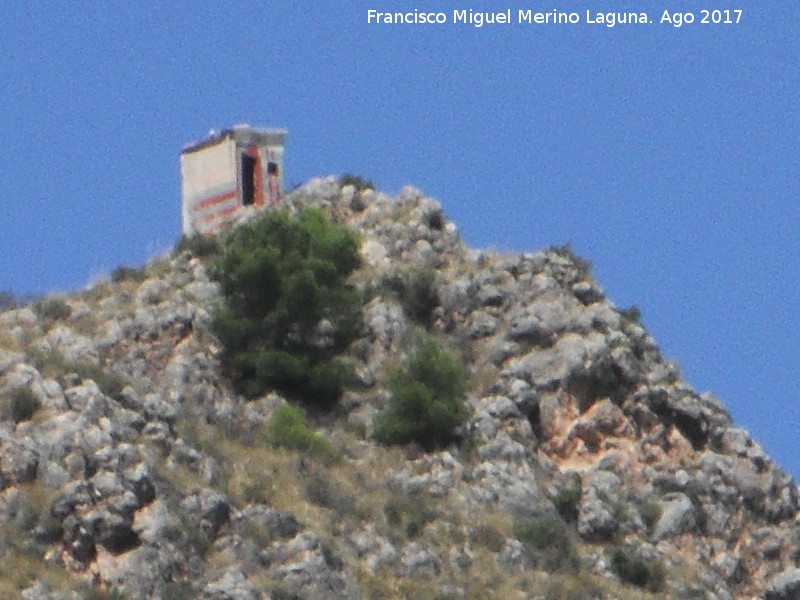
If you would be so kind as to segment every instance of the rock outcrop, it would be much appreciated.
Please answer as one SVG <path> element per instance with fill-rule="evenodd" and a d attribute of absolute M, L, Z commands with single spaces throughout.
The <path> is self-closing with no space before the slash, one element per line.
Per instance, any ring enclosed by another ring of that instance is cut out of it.
<path fill-rule="evenodd" d="M 720 400 L 688 387 L 633 314 L 616 308 L 590 274 L 589 265 L 565 247 L 518 255 L 468 249 L 437 202 L 408 187 L 395 199 L 370 189 L 359 190 L 330 178 L 310 181 L 286 198 L 290 206 L 314 204 L 360 232 L 364 265 L 353 279 L 365 298 L 361 333 L 350 349 L 359 380 L 333 411 L 308 418 L 344 454 L 334 465 L 267 444 L 263 430 L 274 409 L 288 400 L 275 393 L 247 402 L 236 394 L 220 362 L 221 348 L 211 329 L 214 309 L 223 301 L 218 285 L 209 278 L 202 258 L 184 250 L 60 299 L 66 310 L 55 312 L 23 307 L 0 314 L 0 509 L 3 523 L 1 593 L 33 600 L 82 598 L 86 590 L 134 600 L 196 598 L 220 600 L 497 597 L 554 598 L 651 597 L 786 600 L 800 597 L 799 489 L 746 432 L 734 425 Z M 453 446 L 435 452 L 379 446 L 371 437 L 373 417 L 388 401 L 382 380 L 420 329 L 428 329 L 460 353 L 469 371 L 471 417 Z M 424 322 L 405 309 L 386 281 L 427 271 L 435 304 Z"/>

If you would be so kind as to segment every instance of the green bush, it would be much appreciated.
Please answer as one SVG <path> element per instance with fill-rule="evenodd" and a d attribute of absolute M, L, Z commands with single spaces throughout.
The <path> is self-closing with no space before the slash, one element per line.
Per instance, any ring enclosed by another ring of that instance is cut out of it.
<path fill-rule="evenodd" d="M 626 321 L 633 323 L 641 323 L 642 314 L 640 309 L 637 305 L 633 305 L 626 309 L 621 309 L 618 311 L 621 317 Z"/>
<path fill-rule="evenodd" d="M 570 244 L 569 243 L 559 246 L 550 246 L 549 251 L 572 262 L 579 274 L 587 278 L 590 275 L 592 266 L 590 262 L 577 255 L 572 249 Z"/>
<path fill-rule="evenodd" d="M 42 319 L 52 321 L 62 320 L 68 318 L 71 314 L 71 307 L 62 298 L 56 297 L 49 297 L 36 302 L 33 308 L 34 312 Z"/>
<path fill-rule="evenodd" d="M 566 522 L 574 524 L 578 519 L 579 505 L 582 494 L 582 482 L 580 476 L 576 474 L 568 486 L 557 491 L 552 500 L 555 507 L 559 514 Z"/>
<path fill-rule="evenodd" d="M 111 280 L 115 283 L 120 283 L 126 281 L 130 281 L 139 282 L 144 280 L 146 276 L 145 270 L 141 268 L 137 268 L 124 265 L 119 265 L 111 272 Z"/>
<path fill-rule="evenodd" d="M 334 478 L 329 475 L 324 471 L 316 470 L 306 478 L 304 486 L 304 497 L 310 502 L 319 506 L 333 510 L 337 518 L 340 519 L 358 512 L 355 498 L 351 495 L 344 493 L 337 484 Z"/>
<path fill-rule="evenodd" d="M 514 528 L 514 534 L 530 553 L 536 562 L 549 572 L 562 571 L 576 572 L 579 567 L 579 559 L 572 531 L 566 523 L 555 515 L 543 515 L 518 524 Z"/>
<path fill-rule="evenodd" d="M 325 405 L 334 404 L 355 373 L 350 364 L 338 357 L 355 337 L 360 314 L 359 296 L 347 279 L 360 263 L 357 234 L 345 226 L 332 223 L 319 208 L 305 207 L 295 218 L 287 211 L 268 211 L 261 218 L 231 230 L 222 241 L 222 250 L 210 268 L 211 275 L 220 282 L 226 303 L 215 313 L 214 328 L 225 348 L 224 358 L 240 391 L 247 396 L 254 397 L 274 388 Z"/>
<path fill-rule="evenodd" d="M 40 403 L 30 388 L 17 388 L 9 394 L 8 410 L 9 416 L 14 423 L 19 423 L 30 419 L 40 408 Z"/>
<path fill-rule="evenodd" d="M 659 591 L 663 588 L 665 574 L 662 564 L 658 561 L 644 559 L 631 549 L 615 548 L 610 551 L 609 562 L 612 569 L 622 581 L 655 592 Z"/>
<path fill-rule="evenodd" d="M 283 404 L 276 408 L 266 426 L 265 433 L 267 441 L 274 446 L 305 452 L 327 463 L 332 463 L 341 459 L 341 454 L 328 439 L 312 431 L 307 425 L 303 411 L 299 408 L 288 404 Z"/>
<path fill-rule="evenodd" d="M 350 173 L 347 173 L 339 177 L 339 184 L 343 187 L 347 185 L 353 185 L 358 192 L 366 189 L 374 189 L 374 186 L 373 182 L 361 176 Z"/>
<path fill-rule="evenodd" d="M 443 347 L 433 338 L 426 338 L 407 360 L 390 373 L 387 384 L 392 396 L 389 406 L 375 417 L 375 438 L 385 444 L 403 444 L 414 442 L 428 450 L 445 445 L 453 441 L 456 428 L 465 422 L 470 413 L 465 401 L 467 388 L 465 371 L 451 352 Z"/>
<path fill-rule="evenodd" d="M 435 283 L 436 276 L 432 269 L 421 269 L 413 272 L 407 277 L 406 286 L 401 295 L 401 302 L 407 314 L 414 320 L 422 324 L 428 324 L 433 310 L 439 305 L 439 298 Z"/>
<path fill-rule="evenodd" d="M 638 509 L 644 523 L 649 530 L 653 529 L 660 518 L 662 514 L 662 507 L 660 503 L 653 501 L 646 501 L 639 505 Z"/>
<path fill-rule="evenodd" d="M 425 221 L 429 228 L 440 231 L 444 228 L 445 222 L 444 216 L 440 208 L 429 212 L 425 216 Z"/>
<path fill-rule="evenodd" d="M 379 282 L 378 289 L 396 299 L 402 306 L 407 316 L 418 323 L 426 326 L 430 324 L 432 311 L 440 304 L 438 293 L 436 286 L 436 273 L 431 269 L 417 269 L 407 272 L 396 270 L 382 277 Z"/>
<path fill-rule="evenodd" d="M 439 517 L 439 513 L 421 498 L 396 497 L 389 500 L 384 506 L 384 515 L 388 524 L 393 528 L 401 529 L 403 534 L 409 539 L 417 538 L 423 531 L 426 525 Z"/>
<path fill-rule="evenodd" d="M 175 254 L 187 251 L 195 257 L 202 258 L 214 256 L 220 253 L 221 249 L 221 245 L 219 239 L 215 236 L 211 236 L 198 233 L 189 236 L 182 236 L 175 246 Z"/>
<path fill-rule="evenodd" d="M 471 536 L 471 541 L 475 544 L 481 545 L 494 553 L 499 553 L 504 547 L 506 539 L 501 530 L 490 524 L 484 523 L 480 523 L 475 526 Z"/>
<path fill-rule="evenodd" d="M 164 584 L 162 590 L 162 597 L 169 600 L 195 600 L 198 596 L 198 586 L 190 579 L 178 579 Z"/>

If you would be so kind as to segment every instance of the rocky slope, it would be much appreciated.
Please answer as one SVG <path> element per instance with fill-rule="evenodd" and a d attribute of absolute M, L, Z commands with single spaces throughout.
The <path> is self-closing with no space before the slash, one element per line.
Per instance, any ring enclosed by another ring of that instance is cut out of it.
<path fill-rule="evenodd" d="M 437 203 L 410 187 L 394 198 L 327 179 L 313 180 L 289 195 L 289 205 L 316 204 L 361 232 L 364 265 L 354 279 L 364 298 L 362 333 L 349 352 L 358 365 L 358 383 L 332 412 L 308 415 L 311 426 L 341 451 L 343 459 L 332 460 L 270 445 L 264 429 L 276 407 L 288 401 L 276 393 L 248 402 L 236 396 L 220 365 L 220 345 L 210 330 L 211 312 L 222 299 L 201 258 L 180 250 L 139 270 L 118 269 L 110 279 L 80 292 L 0 314 L 0 511 L 0 596 L 39 600 L 91 598 L 247 600 L 393 598 L 800 598 L 799 488 L 729 416 L 718 399 L 689 389 L 631 311 L 619 311 L 605 296 L 584 262 L 563 247 L 532 254 L 505 254 L 467 249 Z M 435 306 L 427 327 L 458 352 L 470 371 L 472 415 L 457 444 L 438 452 L 382 447 L 370 438 L 373 417 L 389 400 L 381 382 L 388 368 L 409 351 L 416 331 L 422 329 L 383 282 L 425 271 L 433 274 Z"/>

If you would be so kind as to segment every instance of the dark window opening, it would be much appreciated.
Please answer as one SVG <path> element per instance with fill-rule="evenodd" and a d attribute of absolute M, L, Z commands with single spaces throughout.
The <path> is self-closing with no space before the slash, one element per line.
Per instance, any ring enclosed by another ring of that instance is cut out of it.
<path fill-rule="evenodd" d="M 267 166 L 267 173 L 270 175 L 277 175 L 278 173 L 278 166 L 277 164 L 273 162 L 269 162 Z"/>
<path fill-rule="evenodd" d="M 256 159 L 250 156 L 243 154 L 241 157 L 241 177 L 242 199 L 242 204 L 246 206 L 254 204 L 255 196 Z"/>

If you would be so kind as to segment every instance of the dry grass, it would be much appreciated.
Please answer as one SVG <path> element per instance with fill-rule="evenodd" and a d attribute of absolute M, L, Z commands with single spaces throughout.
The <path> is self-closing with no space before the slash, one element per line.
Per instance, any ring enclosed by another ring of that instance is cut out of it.
<path fill-rule="evenodd" d="M 29 587 L 39 580 L 52 589 L 64 592 L 73 588 L 72 583 L 66 570 L 59 565 L 42 560 L 42 555 L 31 551 L 22 550 L 6 554 L 0 561 L 0 598 L 21 598 L 21 591 Z"/>
<path fill-rule="evenodd" d="M 31 533 L 37 527 L 49 525 L 49 509 L 55 494 L 34 482 L 5 490 L 2 495 L 8 512 L 11 518 L 0 525 L 0 537 L 2 549 L 2 559 L 0 559 L 0 598 L 19 598 L 21 591 L 37 581 L 42 581 L 54 589 L 63 590 L 71 589 L 68 575 L 62 567 L 51 560 L 44 560 L 49 546 L 33 541 Z"/>

